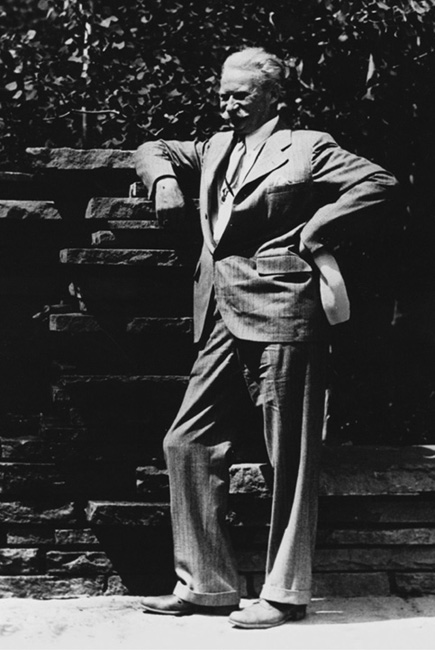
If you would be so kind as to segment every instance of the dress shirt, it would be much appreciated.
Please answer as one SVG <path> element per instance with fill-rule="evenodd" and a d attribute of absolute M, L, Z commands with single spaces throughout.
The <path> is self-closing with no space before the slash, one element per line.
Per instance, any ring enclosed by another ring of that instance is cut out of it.
<path fill-rule="evenodd" d="M 255 131 L 244 137 L 245 151 L 240 160 L 235 166 L 231 159 L 234 154 L 231 154 L 227 170 L 220 184 L 219 191 L 219 195 L 218 210 L 213 223 L 213 235 L 216 243 L 218 243 L 229 221 L 231 215 L 233 199 L 238 188 L 245 178 L 254 164 L 267 139 L 270 137 L 275 128 L 279 118 L 276 116 L 264 124 Z M 234 176 L 234 170 L 228 173 L 230 167 L 236 167 Z"/>

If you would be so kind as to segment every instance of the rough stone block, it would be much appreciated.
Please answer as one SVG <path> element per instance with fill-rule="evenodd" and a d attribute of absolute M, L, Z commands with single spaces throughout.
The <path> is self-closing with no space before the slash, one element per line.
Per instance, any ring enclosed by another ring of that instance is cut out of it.
<path fill-rule="evenodd" d="M 53 201 L 10 200 L 0 200 L 0 219 L 19 220 L 60 220 L 61 217 Z"/>
<path fill-rule="evenodd" d="M 50 551 L 46 553 L 47 571 L 50 574 L 66 574 L 72 576 L 91 576 L 95 575 L 106 574 L 111 570 L 112 566 L 110 561 L 106 554 L 102 552 L 94 552 L 90 551 L 84 552 L 78 552 Z"/>
<path fill-rule="evenodd" d="M 54 541 L 57 546 L 84 546 L 89 547 L 94 546 L 98 546 L 100 542 L 94 532 L 90 529 L 58 529 L 54 531 Z"/>
<path fill-rule="evenodd" d="M 116 240 L 114 233 L 108 230 L 100 230 L 91 234 L 91 240 L 92 246 L 101 246 L 113 244 Z"/>
<path fill-rule="evenodd" d="M 192 333 L 192 319 L 187 317 L 174 318 L 140 317 L 136 317 L 127 321 L 125 327 L 126 333 L 137 335 L 148 335 L 148 336 L 165 333 L 172 336 L 176 334 L 190 336 Z M 63 333 L 76 335 L 101 332 L 101 327 L 96 317 L 80 313 L 66 313 L 64 314 L 50 314 L 49 321 L 49 328 L 51 332 Z"/>
<path fill-rule="evenodd" d="M 171 389 L 183 388 L 186 386 L 188 378 L 185 376 L 179 376 L 173 375 L 169 376 L 151 375 L 71 375 L 62 376 L 59 387 L 53 387 L 62 392 L 62 389 L 87 388 L 119 388 L 127 386 L 134 388 L 139 387 L 145 390 L 156 389 L 160 392 L 167 391 L 171 391 Z M 64 397 L 60 391 L 59 397 L 55 394 L 56 402 Z"/>
<path fill-rule="evenodd" d="M 395 591 L 402 596 L 420 596 L 430 594 L 435 594 L 435 571 L 415 573 L 415 572 L 406 573 L 396 572 L 393 577 L 395 585 Z"/>
<path fill-rule="evenodd" d="M 125 150 L 101 149 L 89 149 L 83 150 L 72 148 L 34 148 L 33 147 L 25 149 L 34 169 L 44 169 L 64 171 L 89 171 L 115 169 L 134 169 L 134 151 Z"/>
<path fill-rule="evenodd" d="M 34 181 L 34 176 L 31 174 L 19 172 L 5 171 L 0 171 L 0 199 L 25 199 L 34 195 L 37 190 Z"/>
<path fill-rule="evenodd" d="M 108 576 L 107 585 L 105 593 L 106 596 L 122 596 L 130 594 L 128 587 L 123 583 L 121 576 L 116 574 Z"/>
<path fill-rule="evenodd" d="M 154 504 L 131 502 L 90 501 L 86 509 L 87 521 L 94 526 L 131 526 L 135 527 L 169 525 L 169 508 L 168 504 Z"/>
<path fill-rule="evenodd" d="M 191 335 L 193 331 L 193 323 L 191 317 L 169 318 L 137 317 L 130 321 L 127 325 L 126 331 L 132 334 L 149 335 L 164 332 L 173 335 L 177 334 L 186 335 Z"/>
<path fill-rule="evenodd" d="M 389 596 L 391 593 L 388 575 L 382 572 L 352 573 L 338 572 L 340 573 L 324 573 L 314 572 L 313 577 L 313 596 L 318 598 L 331 597 L 339 597 L 346 598 L 372 596 Z"/>
<path fill-rule="evenodd" d="M 27 501 L 0 502 L 0 521 L 7 524 L 46 524 L 50 523 L 75 524 L 77 519 L 75 511 L 75 506 L 73 502 L 59 503 L 48 502 L 46 499 L 34 499 L 31 503 Z"/>
<path fill-rule="evenodd" d="M 238 494 L 255 495 L 259 497 L 265 496 L 270 498 L 270 489 L 271 473 L 268 465 L 261 463 L 242 463 L 233 465 L 230 469 L 230 494 Z"/>
<path fill-rule="evenodd" d="M 430 545 L 435 546 L 435 528 L 416 528 L 412 528 L 363 530 L 365 529 L 345 529 L 325 530 L 319 529 L 316 542 L 320 545 L 333 545 L 340 546 L 344 545 L 361 546 L 367 546 L 402 545 L 400 546 Z"/>
<path fill-rule="evenodd" d="M 365 572 L 376 571 L 419 570 L 432 570 L 435 566 L 435 548 L 430 546 L 416 547 L 378 547 L 317 549 L 315 554 L 314 565 L 316 571 Z"/>
<path fill-rule="evenodd" d="M 435 446 L 417 446 L 397 448 L 352 446 L 330 447 L 326 444 L 323 449 L 322 460 L 322 468 L 320 480 L 320 494 L 325 495 L 355 496 L 360 495 L 418 495 L 426 492 L 433 493 L 435 489 Z"/>
<path fill-rule="evenodd" d="M 4 438 L 0 438 L 1 459 L 4 461 L 13 462 L 39 462 L 47 460 L 46 449 L 41 441 L 33 437 L 31 438 L 14 438 L 10 439 Z"/>
<path fill-rule="evenodd" d="M 0 598 L 8 597 L 25 598 L 46 599 L 57 598 L 62 599 L 73 598 L 83 596 L 100 596 L 104 594 L 104 577 L 100 576 L 89 578 L 77 578 L 59 579 L 42 575 L 36 576 L 8 577 L 0 577 Z"/>
<path fill-rule="evenodd" d="M 7 496 L 16 494 L 25 495 L 51 495 L 64 493 L 66 489 L 66 483 L 65 478 L 62 473 L 52 464 L 0 463 L 0 494 Z"/>
<path fill-rule="evenodd" d="M 414 496 L 397 498 L 393 497 L 321 497 L 319 507 L 319 524 L 325 526 L 333 525 L 339 527 L 345 524 L 357 525 L 360 527 L 373 524 L 390 525 L 388 524 L 425 526 L 435 524 L 435 510 L 433 506 L 433 499 L 428 496 L 420 497 Z"/>
<path fill-rule="evenodd" d="M 6 535 L 6 542 L 8 546 L 41 546 L 52 545 L 55 541 L 54 536 L 54 532 L 52 528 L 47 528 L 43 526 L 16 526 L 8 528 Z"/>
<path fill-rule="evenodd" d="M 169 486 L 168 473 L 166 469 L 162 469 L 154 466 L 148 466 L 144 467 L 138 467 L 136 470 L 136 490 L 138 497 L 145 498 L 149 501 L 168 501 L 169 497 Z"/>
<path fill-rule="evenodd" d="M 176 268 L 186 265 L 184 261 L 176 251 L 163 249 L 122 249 L 74 248 L 60 250 L 60 260 L 61 264 L 80 265 L 128 266 Z"/>
<path fill-rule="evenodd" d="M 140 198 L 123 198 L 101 197 L 93 197 L 88 204 L 85 217 L 89 219 L 120 220 L 137 220 L 150 221 L 156 219 L 153 202 Z M 157 227 L 155 221 L 152 227 Z"/>
<path fill-rule="evenodd" d="M 39 564 L 39 551 L 36 549 L 11 549 L 5 548 L 0 550 L 0 574 L 6 575 L 29 574 L 34 574 L 38 572 Z"/>

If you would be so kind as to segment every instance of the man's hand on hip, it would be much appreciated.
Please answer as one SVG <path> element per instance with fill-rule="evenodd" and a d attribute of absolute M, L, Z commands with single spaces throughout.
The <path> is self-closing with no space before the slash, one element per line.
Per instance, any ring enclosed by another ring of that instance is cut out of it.
<path fill-rule="evenodd" d="M 172 177 L 166 177 L 157 181 L 155 191 L 155 207 L 157 218 L 160 224 L 164 226 L 169 225 L 169 227 L 176 225 L 178 221 L 183 219 L 185 208 L 185 202 L 183 194 L 179 186 L 177 179 Z"/>

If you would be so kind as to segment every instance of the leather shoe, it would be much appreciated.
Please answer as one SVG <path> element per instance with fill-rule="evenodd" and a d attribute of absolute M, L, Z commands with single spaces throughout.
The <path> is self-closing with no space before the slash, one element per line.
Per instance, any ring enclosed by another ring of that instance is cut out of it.
<path fill-rule="evenodd" d="M 285 623 L 289 621 L 299 621 L 305 618 L 306 614 L 306 605 L 296 605 L 273 602 L 263 599 L 261 599 L 252 605 L 241 610 L 232 613 L 229 618 L 229 622 L 235 627 L 250 629 L 258 629 L 274 627 Z"/>
<path fill-rule="evenodd" d="M 142 605 L 145 613 L 149 613 L 178 616 L 185 616 L 195 614 L 222 615 L 226 616 L 235 610 L 235 606 L 203 606 L 183 600 L 174 594 L 169 595 L 144 597 L 142 600 Z"/>

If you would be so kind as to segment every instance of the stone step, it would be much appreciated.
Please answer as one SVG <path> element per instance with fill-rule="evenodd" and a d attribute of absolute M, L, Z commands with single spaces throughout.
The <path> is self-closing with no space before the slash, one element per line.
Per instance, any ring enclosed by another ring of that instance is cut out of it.
<path fill-rule="evenodd" d="M 26 149 L 26 153 L 33 168 L 37 170 L 80 171 L 117 170 L 134 169 L 134 150 L 106 149 L 88 149 L 84 150 L 72 148 L 55 148 L 31 147 Z"/>
<path fill-rule="evenodd" d="M 172 318 L 142 317 L 144 318 L 137 317 L 127 320 L 122 325 L 122 331 L 128 334 L 135 335 L 151 335 L 164 333 L 171 336 L 180 334 L 190 336 L 192 332 L 192 319 L 188 317 Z M 101 325 L 96 317 L 80 313 L 64 313 L 60 314 L 50 314 L 49 321 L 49 330 L 53 332 L 78 335 L 79 334 L 97 333 L 101 331 Z"/>
<path fill-rule="evenodd" d="M 35 194 L 39 194 L 37 185 L 33 174 L 10 171 L 0 171 L 0 199 L 28 199 L 35 198 Z"/>
<path fill-rule="evenodd" d="M 95 419 L 113 426 L 116 422 L 126 430 L 130 425 L 130 420 L 144 420 L 144 434 L 149 428 L 154 435 L 161 435 L 176 415 L 187 384 L 188 376 L 138 375 L 63 375 L 56 385 L 52 385 L 52 401 L 55 408 L 69 408 L 73 407 Z"/>
<path fill-rule="evenodd" d="M 50 314 L 49 321 L 53 357 L 57 366 L 64 372 L 61 367 L 67 365 L 72 369 L 65 374 L 112 374 L 185 375 L 190 372 L 194 358 L 192 327 L 192 318 L 141 318 L 128 316 L 112 318 L 74 314 Z"/>
<path fill-rule="evenodd" d="M 199 227 L 199 222 L 179 225 L 176 229 L 162 226 L 155 220 L 132 220 L 104 221 L 100 220 L 98 224 L 100 228 L 91 232 L 91 245 L 103 248 L 152 249 L 174 249 L 178 251 L 183 250 L 189 253 L 189 258 L 194 259 L 199 257 L 201 245 L 201 239 Z M 95 221 L 89 223 L 95 224 Z"/>
<path fill-rule="evenodd" d="M 320 495 L 345 497 L 364 496 L 415 496 L 435 493 L 435 447 L 431 446 L 406 447 L 401 449 L 385 447 L 329 447 L 326 443 L 323 448 L 320 481 Z M 230 494 L 249 495 L 261 498 L 269 495 L 272 476 L 269 466 L 264 463 L 239 463 L 231 466 Z M 151 494 L 154 486 L 160 492 L 167 482 L 166 471 L 150 467 L 137 468 L 137 485 L 139 497 L 142 493 Z"/>
<path fill-rule="evenodd" d="M 78 375 L 72 374 L 70 375 L 63 375 L 60 379 L 60 385 L 66 388 L 93 386 L 102 387 L 107 386 L 111 387 L 115 386 L 143 386 L 144 388 L 157 386 L 162 387 L 183 386 L 187 385 L 188 377 L 186 376 L 145 375 L 106 375 L 102 374 L 84 375 Z"/>
<path fill-rule="evenodd" d="M 80 248 L 68 248 L 60 251 L 60 262 L 63 264 L 96 266 L 94 265 L 119 266 L 139 266 L 163 268 L 172 268 L 176 269 L 180 267 L 186 266 L 187 262 L 175 250 L 161 249 L 124 249 Z"/>
<path fill-rule="evenodd" d="M 169 505 L 165 503 L 161 503 L 147 504 L 143 503 L 126 501 L 122 502 L 100 501 L 92 501 L 88 502 L 86 510 L 86 516 L 88 523 L 94 526 L 112 526 L 116 525 L 137 527 L 169 525 L 170 518 L 169 513 Z"/>
<path fill-rule="evenodd" d="M 360 548 L 356 547 L 323 549 L 317 547 L 314 558 L 314 571 L 361 572 L 386 571 L 434 570 L 433 556 L 434 546 L 412 547 L 399 547 L 384 548 L 368 547 Z M 264 571 L 266 562 L 265 549 L 243 549 L 236 553 L 239 570 L 243 572 L 249 572 Z"/>
<path fill-rule="evenodd" d="M 343 517 L 338 507 L 337 499 L 330 497 L 321 497 L 320 504 L 323 515 L 319 521 L 318 542 L 324 546 L 364 547 L 371 546 L 414 546 L 429 547 L 434 545 L 435 525 L 435 517 L 432 503 L 414 497 L 413 502 L 405 498 L 396 505 L 396 514 L 391 509 L 392 499 L 386 499 L 381 503 L 370 497 L 365 497 L 366 511 L 365 516 L 348 522 L 343 522 Z M 88 521 L 93 524 L 103 525 L 103 519 L 99 513 L 104 511 L 104 525 L 112 526 L 124 525 L 141 526 L 141 521 L 145 521 L 155 509 L 169 511 L 169 504 L 166 498 L 162 501 L 106 501 L 102 503 L 93 500 L 89 502 L 88 513 Z M 250 542 L 264 546 L 266 543 L 270 508 L 261 508 L 258 500 L 240 501 L 236 504 L 240 513 L 234 513 L 234 499 L 231 503 L 227 521 L 238 530 L 248 529 L 256 532 L 250 534 Z M 380 505 L 387 515 L 382 522 L 379 517 Z M 355 498 L 346 498 L 349 502 L 349 506 L 355 506 Z M 328 501 L 330 505 L 326 518 L 324 505 Z M 409 517 L 409 505 L 414 509 L 414 517 Z M 167 523 L 164 519 L 159 523 Z"/>
<path fill-rule="evenodd" d="M 94 197 L 89 201 L 85 215 L 86 219 L 104 220 L 117 222 L 118 221 L 126 221 L 127 223 L 131 220 L 135 220 L 141 222 L 153 221 L 157 225 L 153 202 L 143 198 L 99 197 Z"/>
<path fill-rule="evenodd" d="M 106 459 L 102 462 L 88 461 L 84 458 L 74 459 L 66 458 L 55 463 L 34 463 L 0 462 L 0 494 L 3 499 L 32 498 L 37 494 L 39 499 L 56 498 L 83 498 L 92 493 L 97 498 L 132 498 L 134 494 L 134 476 L 129 463 L 125 463 L 119 458 Z M 116 473 L 116 481 L 112 480 Z"/>
<path fill-rule="evenodd" d="M 2 220 L 25 221 L 45 221 L 60 220 L 61 217 L 55 204 L 53 201 L 0 199 L 0 224 Z"/>
<path fill-rule="evenodd" d="M 363 494 L 389 495 L 394 496 L 427 494 L 435 493 L 435 446 L 429 445 L 421 445 L 402 447 L 329 446 L 326 445 L 323 451 L 322 465 L 321 492 L 337 496 L 345 494 L 349 496 L 357 496 Z"/>

